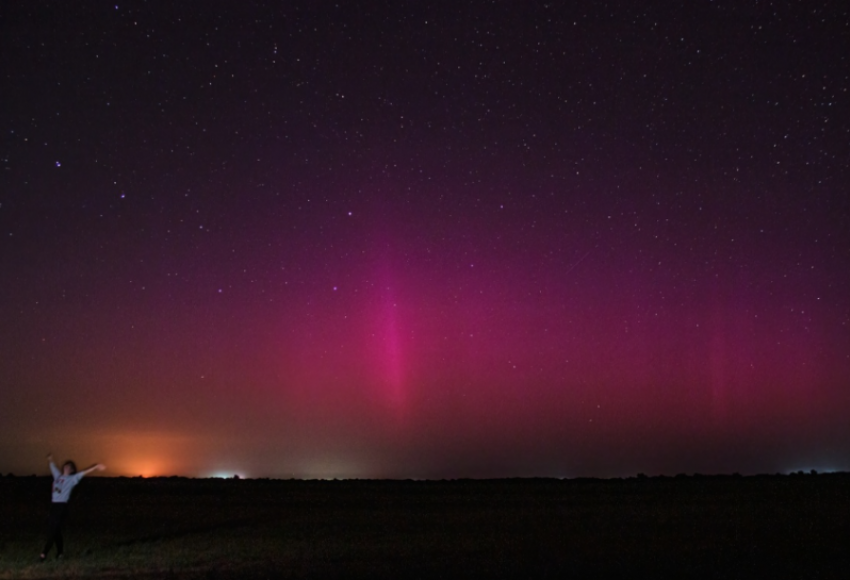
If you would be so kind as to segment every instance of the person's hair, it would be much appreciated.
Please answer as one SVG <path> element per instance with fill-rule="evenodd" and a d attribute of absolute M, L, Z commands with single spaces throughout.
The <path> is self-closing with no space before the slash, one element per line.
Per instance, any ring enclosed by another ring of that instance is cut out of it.
<path fill-rule="evenodd" d="M 73 461 L 69 460 L 63 464 L 63 471 L 65 466 L 70 466 L 71 470 L 71 474 L 73 474 L 77 473 L 77 469 L 76 465 Z"/>

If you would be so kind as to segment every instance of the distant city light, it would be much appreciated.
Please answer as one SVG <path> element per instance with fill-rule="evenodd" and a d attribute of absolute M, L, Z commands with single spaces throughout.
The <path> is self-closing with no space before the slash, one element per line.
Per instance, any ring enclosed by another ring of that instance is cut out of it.
<path fill-rule="evenodd" d="M 247 476 L 243 473 L 238 472 L 234 471 L 229 472 L 225 471 L 217 471 L 207 476 L 208 478 L 219 479 L 246 479 Z"/>

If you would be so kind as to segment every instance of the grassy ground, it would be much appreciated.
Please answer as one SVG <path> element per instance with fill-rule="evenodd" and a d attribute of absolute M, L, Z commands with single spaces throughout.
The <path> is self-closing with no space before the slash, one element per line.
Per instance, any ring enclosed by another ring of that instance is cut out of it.
<path fill-rule="evenodd" d="M 0 478 L 0 578 L 145 578 L 204 579 L 242 577 L 267 578 L 384 577 L 427 578 L 463 574 L 467 577 L 634 577 L 639 573 L 667 577 L 752 578 L 768 574 L 801 578 L 841 577 L 850 562 L 850 475 L 836 474 L 758 477 L 639 478 L 626 480 L 529 480 L 417 482 L 344 481 L 336 482 L 88 478 L 76 490 L 66 531 L 66 561 L 40 564 L 36 560 L 43 543 L 50 486 L 49 478 Z"/>

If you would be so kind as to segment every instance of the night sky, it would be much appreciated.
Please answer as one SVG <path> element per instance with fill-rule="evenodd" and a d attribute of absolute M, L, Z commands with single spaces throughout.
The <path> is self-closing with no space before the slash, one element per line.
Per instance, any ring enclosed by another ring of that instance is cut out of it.
<path fill-rule="evenodd" d="M 107 474 L 327 478 L 559 477 L 850 469 L 850 11 L 842 1 L 518 1 L 66 2 L 3 2 L 0 19 L 0 473 L 47 473 L 44 455 L 108 464 Z"/>

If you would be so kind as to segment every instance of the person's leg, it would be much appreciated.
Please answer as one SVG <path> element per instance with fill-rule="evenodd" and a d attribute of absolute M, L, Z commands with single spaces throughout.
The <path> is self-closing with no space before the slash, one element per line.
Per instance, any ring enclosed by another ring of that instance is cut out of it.
<path fill-rule="evenodd" d="M 48 530 L 46 543 L 40 557 L 44 561 L 55 541 L 58 550 L 58 554 L 62 554 L 64 546 L 61 531 L 65 517 L 67 504 L 63 503 L 52 503 L 48 520 Z"/>
<path fill-rule="evenodd" d="M 63 530 L 65 522 L 67 518 L 68 509 L 67 508 L 67 503 L 60 503 L 61 508 L 60 510 L 59 521 L 56 532 L 55 540 L 57 551 L 57 558 L 63 557 L 64 553 Z"/>
<path fill-rule="evenodd" d="M 62 531 L 62 527 L 60 523 L 60 526 L 56 533 L 55 540 L 57 551 L 57 558 L 63 557 L 64 551 L 64 545 Z"/>

